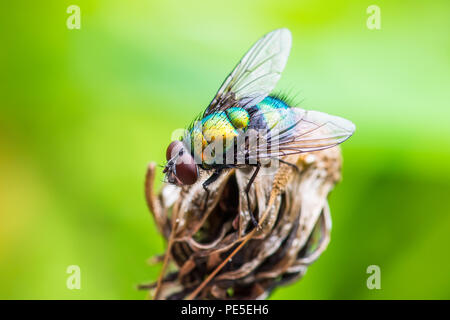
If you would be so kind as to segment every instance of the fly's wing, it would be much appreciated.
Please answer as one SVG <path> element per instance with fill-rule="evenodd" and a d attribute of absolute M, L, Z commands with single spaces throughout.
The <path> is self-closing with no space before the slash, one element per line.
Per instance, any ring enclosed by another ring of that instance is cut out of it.
<path fill-rule="evenodd" d="M 265 98 L 274 88 L 279 79 L 288 59 L 292 41 L 289 29 L 277 29 L 267 34 L 257 41 L 245 55 L 224 82 L 215 97 L 206 110 L 203 117 L 217 111 L 222 111 L 232 106 L 249 107 L 254 106 Z"/>
<path fill-rule="evenodd" d="M 259 112 L 254 116 L 272 119 L 272 127 L 258 131 L 258 142 L 246 146 L 245 154 L 248 159 L 255 161 L 262 158 L 272 158 L 281 157 L 287 155 L 321 150 L 335 146 L 347 140 L 355 131 L 355 125 L 350 121 L 343 118 L 316 111 L 309 111 L 298 108 L 287 108 Z"/>

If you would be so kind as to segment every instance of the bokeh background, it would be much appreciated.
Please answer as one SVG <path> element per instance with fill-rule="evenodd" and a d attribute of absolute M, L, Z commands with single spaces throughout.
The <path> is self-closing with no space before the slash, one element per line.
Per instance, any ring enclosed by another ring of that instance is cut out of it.
<path fill-rule="evenodd" d="M 267 32 L 280 27 L 290 28 L 293 34 L 293 45 L 289 61 L 277 89 L 294 95 L 304 108 L 324 111 L 351 119 L 357 126 L 356 134 L 342 146 L 344 158 L 343 179 L 330 196 L 333 224 L 332 239 L 328 249 L 298 283 L 276 290 L 272 299 L 450 299 L 450 26 L 448 1 L 282 1 L 278 0 L 238 1 L 104 1 L 80 0 L 39 2 L 18 0 L 3 3 L 0 12 L 1 51 L 0 120 L 0 299 L 144 299 L 147 293 L 136 290 L 136 284 L 156 279 L 160 266 L 149 267 L 146 259 L 163 251 L 164 246 L 144 202 L 143 183 L 147 162 L 154 161 L 162 164 L 172 131 L 186 126 L 211 100 L 224 78 L 254 41 Z M 68 30 L 66 9 L 71 3 L 81 7 L 81 30 Z M 381 30 L 368 30 L 366 8 L 373 3 L 381 8 Z M 81 267 L 81 290 L 68 290 L 66 269 L 70 264 Z M 380 265 L 382 290 L 367 290 L 368 265 Z"/>

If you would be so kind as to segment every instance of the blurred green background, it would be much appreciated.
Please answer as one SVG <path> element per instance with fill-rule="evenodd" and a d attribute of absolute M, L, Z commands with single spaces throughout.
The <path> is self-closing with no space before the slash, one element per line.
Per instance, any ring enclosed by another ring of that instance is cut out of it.
<path fill-rule="evenodd" d="M 1 11 L 0 166 L 0 299 L 143 299 L 147 293 L 136 290 L 136 284 L 156 279 L 160 266 L 148 267 L 145 259 L 163 251 L 164 246 L 144 202 L 143 183 L 147 162 L 164 163 L 165 150 L 173 130 L 184 127 L 209 103 L 225 77 L 242 55 L 259 37 L 275 28 L 286 27 L 293 32 L 293 45 L 289 61 L 277 89 L 293 93 L 304 108 L 320 110 L 345 117 L 357 124 L 356 134 L 343 145 L 344 162 L 343 179 L 330 196 L 333 224 L 332 239 L 328 249 L 298 283 L 276 290 L 272 299 L 339 299 L 450 298 L 450 69 L 450 3 L 446 1 L 188 1 L 73 1 L 16 1 L 3 3 Z M 381 30 L 368 30 L 366 8 L 373 3 L 381 7 Z M 81 30 L 68 30 L 66 9 L 71 3 L 81 7 Z M 81 290 L 68 290 L 66 269 L 70 264 L 81 267 Z M 370 264 L 381 267 L 381 290 L 368 290 L 366 269 Z"/>

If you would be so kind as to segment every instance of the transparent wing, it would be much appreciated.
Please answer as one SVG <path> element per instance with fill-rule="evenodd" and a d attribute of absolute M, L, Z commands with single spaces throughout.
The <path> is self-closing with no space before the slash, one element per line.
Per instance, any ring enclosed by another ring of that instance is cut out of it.
<path fill-rule="evenodd" d="M 241 150 L 241 152 L 245 152 L 250 160 L 255 160 L 263 158 L 270 158 L 281 157 L 286 155 L 321 150 L 335 146 L 347 140 L 355 131 L 355 125 L 350 121 L 343 118 L 316 111 L 309 111 L 298 108 L 289 108 L 282 110 L 259 111 L 255 116 L 267 119 L 271 119 L 272 126 L 257 133 L 258 139 L 257 143 L 251 144 L 246 146 L 246 150 Z"/>
<path fill-rule="evenodd" d="M 224 110 L 237 104 L 242 107 L 250 107 L 260 102 L 273 90 L 277 83 L 286 64 L 289 54 L 292 40 L 290 31 L 287 29 L 277 29 L 267 34 L 255 43 L 245 55 L 224 82 L 213 100 L 205 111 L 204 116 L 220 110 Z"/>

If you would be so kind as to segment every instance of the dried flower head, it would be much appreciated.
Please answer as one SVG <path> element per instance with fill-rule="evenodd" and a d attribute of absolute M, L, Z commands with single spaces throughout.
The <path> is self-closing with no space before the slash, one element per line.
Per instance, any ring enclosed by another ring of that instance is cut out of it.
<path fill-rule="evenodd" d="M 149 289 L 156 299 L 264 299 L 278 286 L 295 281 L 304 275 L 309 265 L 317 259 L 327 246 L 330 238 L 331 221 L 327 198 L 330 191 L 340 179 L 341 158 L 339 146 L 322 151 L 289 156 L 282 159 L 296 166 L 280 163 L 274 171 L 273 166 L 262 168 L 250 190 L 250 206 L 261 227 L 253 228 L 244 190 L 253 170 L 233 169 L 223 174 L 210 188 L 211 192 L 205 209 L 206 195 L 201 183 L 206 177 L 205 172 L 195 185 L 180 187 L 165 183 L 157 196 L 153 193 L 154 165 L 149 165 L 146 182 L 147 201 L 160 232 L 169 242 L 166 262 L 170 259 L 176 267 L 157 283 L 142 285 L 141 289 Z"/>

